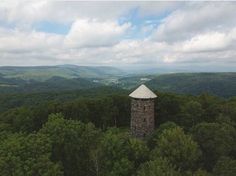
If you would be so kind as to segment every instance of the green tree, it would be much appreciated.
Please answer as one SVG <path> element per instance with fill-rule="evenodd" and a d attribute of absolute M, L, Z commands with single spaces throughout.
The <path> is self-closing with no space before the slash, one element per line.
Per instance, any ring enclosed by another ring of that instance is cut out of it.
<path fill-rule="evenodd" d="M 192 174 L 189 175 L 191 176 L 212 176 L 212 174 L 204 170 L 200 169 L 199 169 Z"/>
<path fill-rule="evenodd" d="M 184 101 L 183 97 L 178 96 L 174 94 L 164 93 L 166 94 L 158 94 L 159 96 L 158 100 L 155 104 L 156 108 L 156 113 L 155 113 L 157 117 L 156 118 L 157 120 L 155 121 L 157 126 L 162 123 L 169 121 L 172 121 L 178 124 L 178 122 L 177 115 L 181 113 L 181 105 L 182 105 Z"/>
<path fill-rule="evenodd" d="M 62 169 L 59 165 L 55 163 L 50 160 L 51 154 L 51 144 L 49 139 L 46 135 L 38 134 L 31 134 L 27 136 L 22 134 L 11 134 L 4 140 L 2 142 L 0 146 L 0 176 L 7 176 L 11 175 L 16 176 L 55 176 L 55 175 L 59 176 L 63 175 Z"/>
<path fill-rule="evenodd" d="M 234 127 L 228 124 L 224 123 L 200 123 L 193 128 L 192 133 L 194 138 L 198 143 L 203 153 L 202 157 L 202 161 L 204 165 L 204 166 L 207 170 L 211 170 L 215 164 L 219 157 L 228 155 L 234 150 L 236 138 L 236 131 Z"/>
<path fill-rule="evenodd" d="M 235 124 L 236 122 L 236 97 L 232 98 L 224 103 L 224 104 L 221 105 L 221 110 L 224 115 L 224 116 L 228 116 L 232 121 L 234 121 Z"/>
<path fill-rule="evenodd" d="M 33 131 L 33 113 L 30 108 L 25 107 L 22 107 L 7 111 L 0 116 L 0 121 L 4 122 L 5 123 L 10 125 L 15 132 L 19 132 L 20 131 L 25 132 L 29 132 Z"/>
<path fill-rule="evenodd" d="M 170 122 L 166 122 L 162 124 L 158 127 L 155 130 L 149 137 L 147 140 L 148 147 L 151 149 L 155 148 L 158 138 L 159 138 L 163 131 L 169 129 L 178 127 L 177 124 L 176 124 L 173 122 L 168 121 Z"/>
<path fill-rule="evenodd" d="M 236 174 L 236 160 L 234 160 L 228 157 L 221 157 L 217 162 L 213 170 L 213 172 L 215 176 L 235 176 Z"/>
<path fill-rule="evenodd" d="M 147 163 L 142 164 L 140 168 L 137 173 L 137 176 L 179 176 L 181 175 L 180 172 L 177 171 L 175 166 L 174 166 L 165 158 L 156 158 L 155 160 L 146 162 Z"/>
<path fill-rule="evenodd" d="M 171 128 L 163 131 L 157 141 L 157 145 L 155 149 L 152 151 L 151 156 L 152 154 L 152 159 L 155 160 L 155 158 L 162 157 L 167 158 L 172 164 L 177 166 L 179 169 L 184 170 L 192 169 L 196 167 L 196 164 L 198 160 L 201 153 L 200 151 L 197 143 L 193 141 L 191 136 L 185 134 L 183 130 L 179 127 L 175 127 L 177 128 Z"/>
<path fill-rule="evenodd" d="M 78 101 L 71 101 L 73 102 L 63 104 L 62 110 L 63 114 L 66 118 L 69 118 L 75 120 L 80 120 L 80 121 L 85 123 L 89 122 L 89 118 L 88 117 L 89 112 L 86 102 L 88 101 L 84 100 L 78 100 L 80 101 L 76 100 Z"/>
<path fill-rule="evenodd" d="M 55 161 L 61 162 L 64 169 L 64 174 L 67 176 L 76 176 L 83 175 L 81 176 L 91 175 L 91 171 L 90 166 L 91 166 L 90 153 L 92 149 L 96 147 L 96 142 L 99 135 L 99 131 L 91 124 L 85 124 L 78 121 L 72 120 L 65 120 L 61 114 L 54 114 L 50 116 L 48 121 L 40 131 L 40 133 L 44 134 L 49 136 L 49 137 L 52 142 L 52 159 Z"/>
<path fill-rule="evenodd" d="M 203 121 L 208 122 L 214 122 L 217 117 L 219 114 L 221 110 L 220 107 L 222 103 L 222 101 L 218 98 L 217 97 L 206 94 L 203 94 L 198 97 L 198 101 L 201 103 L 203 111 L 202 118 Z"/>
<path fill-rule="evenodd" d="M 94 158 L 94 165 L 96 169 L 97 175 L 106 176 L 127 176 L 132 175 L 141 163 L 147 160 L 148 154 L 148 149 L 144 142 L 137 139 L 131 138 L 128 133 L 119 130 L 115 128 L 107 130 L 106 132 L 101 140 L 101 142 Z"/>
<path fill-rule="evenodd" d="M 185 105 L 182 106 L 182 112 L 180 116 L 179 114 L 180 121 L 180 125 L 185 127 L 185 129 L 188 129 L 195 125 L 203 120 L 202 117 L 204 112 L 200 103 L 196 101 L 190 100 L 192 101 L 188 101 Z"/>

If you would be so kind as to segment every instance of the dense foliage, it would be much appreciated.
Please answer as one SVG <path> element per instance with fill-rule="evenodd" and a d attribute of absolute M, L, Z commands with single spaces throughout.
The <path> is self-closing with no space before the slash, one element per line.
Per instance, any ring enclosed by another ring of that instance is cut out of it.
<path fill-rule="evenodd" d="M 235 96 L 236 84 L 235 85 L 236 79 L 236 72 L 231 72 L 233 73 L 182 73 L 172 74 L 160 75 L 146 83 L 148 86 L 160 91 L 172 92 L 179 93 L 198 95 L 204 92 L 207 92 L 213 95 L 215 95 L 223 97 L 227 97 Z"/>
<path fill-rule="evenodd" d="M 41 92 L 60 91 L 74 90 L 83 89 L 87 89 L 96 87 L 101 86 L 100 84 L 92 82 L 92 81 L 86 79 L 80 78 L 76 78 L 70 79 L 59 77 L 53 77 L 49 79 L 44 81 L 40 81 L 30 80 L 26 81 L 21 79 L 12 79 L 0 77 L 0 88 L 1 94 L 18 93 L 37 93 Z"/>
<path fill-rule="evenodd" d="M 0 95 L 0 102 L 0 176 L 7 176 L 12 175 L 19 176 L 23 175 L 46 176 L 132 176 L 186 176 L 234 176 L 236 172 L 236 98 L 223 99 L 205 94 L 197 96 L 169 94 L 157 92 L 158 96 L 155 109 L 156 119 L 156 129 L 154 133 L 143 141 L 134 138 L 129 134 L 130 112 L 130 100 L 127 96 L 128 92 L 113 88 L 98 88 L 100 89 L 67 92 L 12 95 Z"/>

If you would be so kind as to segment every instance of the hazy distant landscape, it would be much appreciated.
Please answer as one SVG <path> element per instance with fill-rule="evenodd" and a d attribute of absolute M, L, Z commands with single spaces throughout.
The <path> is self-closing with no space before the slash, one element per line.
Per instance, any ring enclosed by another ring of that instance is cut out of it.
<path fill-rule="evenodd" d="M 226 98 L 236 96 L 236 72 L 222 73 L 176 73 L 136 74 L 112 67 L 99 67 L 67 65 L 61 65 L 63 66 L 27 67 L 0 67 L 0 86 L 1 94 L 8 93 L 24 93 L 41 92 L 60 91 L 85 89 L 102 86 L 112 86 L 123 89 L 133 89 L 139 85 L 144 83 L 153 89 L 162 92 L 169 92 L 187 94 L 198 95 L 203 93 L 207 93 Z"/>

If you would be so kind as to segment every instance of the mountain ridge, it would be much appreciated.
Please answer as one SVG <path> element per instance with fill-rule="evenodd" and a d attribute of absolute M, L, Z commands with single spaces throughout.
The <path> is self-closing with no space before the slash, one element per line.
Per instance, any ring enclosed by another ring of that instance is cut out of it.
<path fill-rule="evenodd" d="M 160 75 L 145 83 L 150 87 L 153 89 L 166 92 L 172 92 L 176 93 L 198 95 L 202 93 L 210 93 L 210 94 L 228 98 L 232 96 L 236 96 L 236 72 L 229 72 L 213 73 L 208 73 L 204 72 L 200 73 L 177 73 Z"/>
<path fill-rule="evenodd" d="M 124 75 L 124 71 L 121 70 L 117 68 L 108 66 L 88 66 L 66 65 L 57 65 L 55 66 L 1 66 L 0 69 L 0 76 L 4 77 L 5 78 L 20 78 L 24 80 L 31 80 L 31 79 L 39 81 L 44 81 L 54 76 L 57 76 L 65 78 L 78 78 L 76 77 L 85 78 L 102 78 L 120 75 Z"/>

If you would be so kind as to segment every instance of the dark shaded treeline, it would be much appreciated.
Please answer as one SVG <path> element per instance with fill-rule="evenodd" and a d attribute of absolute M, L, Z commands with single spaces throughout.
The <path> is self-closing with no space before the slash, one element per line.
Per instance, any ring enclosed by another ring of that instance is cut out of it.
<path fill-rule="evenodd" d="M 131 137 L 128 131 L 130 120 L 130 101 L 127 91 L 105 87 L 96 89 L 67 92 L 17 95 L 5 95 L 0 98 L 3 107 L 0 114 L 0 153 L 0 175 L 58 175 L 75 176 L 79 175 L 88 176 L 98 175 L 105 176 L 126 176 L 135 175 L 139 176 L 172 175 L 201 176 L 214 175 L 235 176 L 236 162 L 236 99 L 232 98 L 227 100 L 205 94 L 195 96 L 156 92 L 158 96 L 155 109 L 156 113 L 156 130 L 153 135 L 143 141 Z"/>
<path fill-rule="evenodd" d="M 98 87 L 87 89 L 83 89 L 71 91 L 58 91 L 34 93 L 22 93 L 4 94 L 0 94 L 0 113 L 9 109 L 21 106 L 32 106 L 50 102 L 63 102 L 77 99 L 86 98 L 95 98 L 102 97 L 115 94 L 126 95 L 130 92 L 129 91 L 114 87 L 100 86 L 102 87 Z"/>
<path fill-rule="evenodd" d="M 204 93 L 208 93 L 212 95 L 228 98 L 234 96 L 236 96 L 236 72 L 229 72 L 225 73 L 180 73 L 172 74 L 160 75 L 146 83 L 148 86 L 156 90 L 168 92 L 171 92 L 185 94 L 198 95 Z"/>
<path fill-rule="evenodd" d="M 62 91 L 68 91 L 73 90 L 84 89 L 95 88 L 102 85 L 98 83 L 95 83 L 89 80 L 81 78 L 66 79 L 61 77 L 56 76 L 44 81 L 27 80 L 17 79 L 13 78 L 13 79 L 0 78 L 0 90 L 1 94 L 9 94 L 30 93 L 36 93 Z"/>
<path fill-rule="evenodd" d="M 83 122 L 93 122 L 97 127 L 105 129 L 108 127 L 129 127 L 130 117 L 130 99 L 128 96 L 128 91 L 110 87 L 105 87 L 101 88 L 66 92 L 61 92 L 18 95 L 6 95 L 1 97 L 1 103 L 0 116 L 2 120 L 7 116 L 15 118 L 15 114 L 19 114 L 18 115 L 27 113 L 32 116 L 31 121 L 35 117 L 46 121 L 49 114 L 54 113 L 62 113 L 66 118 L 70 119 L 79 120 Z M 156 109 L 156 126 L 166 122 L 171 121 L 187 129 L 200 122 L 214 122 L 218 117 L 223 116 L 235 121 L 235 97 L 227 100 L 217 97 L 211 96 L 207 94 L 203 94 L 199 96 L 184 95 L 180 95 L 169 93 L 164 93 L 156 92 L 158 96 L 155 109 Z M 41 127 L 40 125 L 31 130 L 35 130 Z"/>

